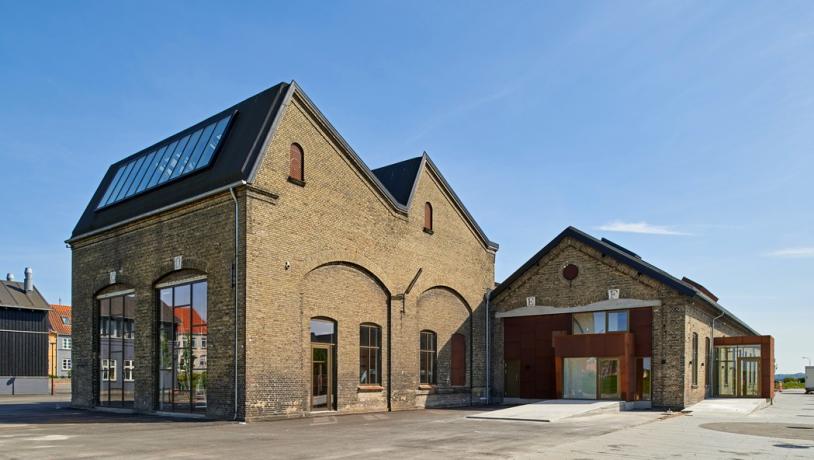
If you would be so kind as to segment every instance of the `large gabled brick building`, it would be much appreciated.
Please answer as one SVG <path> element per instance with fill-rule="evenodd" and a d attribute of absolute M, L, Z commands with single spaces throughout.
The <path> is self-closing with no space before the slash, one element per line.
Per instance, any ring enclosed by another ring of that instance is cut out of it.
<path fill-rule="evenodd" d="M 218 418 L 253 419 L 300 415 L 322 410 L 352 412 L 468 404 L 483 397 L 485 389 L 484 299 L 493 282 L 496 245 L 488 239 L 427 155 L 370 171 L 295 82 L 279 84 L 111 166 L 68 240 L 73 254 L 73 404 L 80 407 L 119 406 L 141 411 L 196 412 Z"/>

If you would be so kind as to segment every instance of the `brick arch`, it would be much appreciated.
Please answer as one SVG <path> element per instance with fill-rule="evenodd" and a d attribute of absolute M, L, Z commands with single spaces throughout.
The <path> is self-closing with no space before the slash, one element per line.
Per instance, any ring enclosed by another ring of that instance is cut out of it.
<path fill-rule="evenodd" d="M 304 273 L 299 283 L 299 303 L 302 333 L 302 356 L 307 369 L 310 359 L 310 319 L 315 318 L 328 318 L 336 323 L 336 332 L 334 353 L 336 404 L 339 409 L 363 403 L 377 410 L 386 410 L 387 402 L 385 392 L 366 399 L 358 392 L 360 365 L 360 324 L 369 323 L 381 325 L 383 334 L 387 332 L 391 294 L 383 281 L 370 268 L 348 261 L 336 260 L 322 263 Z M 382 387 L 387 385 L 389 376 L 386 372 L 388 343 L 382 339 L 381 366 Z M 310 375 L 305 371 L 302 381 L 309 382 Z"/>
<path fill-rule="evenodd" d="M 198 269 L 188 268 L 184 268 L 184 269 L 167 272 L 162 275 L 158 276 L 155 280 L 152 285 L 154 286 L 160 283 L 179 281 L 189 278 L 199 276 L 206 276 L 209 274 L 206 272 Z"/>
<path fill-rule="evenodd" d="M 460 292 L 448 285 L 436 285 L 423 290 L 416 300 L 416 306 L 418 325 L 418 330 L 431 330 L 437 334 L 438 380 L 439 385 L 452 385 L 453 361 L 453 342 L 457 334 L 463 336 L 466 349 L 464 354 L 465 364 L 465 380 L 464 385 L 471 388 L 473 382 L 472 375 L 474 327 L 472 310 L 469 304 Z"/>
<path fill-rule="evenodd" d="M 184 256 L 182 262 L 182 270 L 175 270 L 174 265 L 174 261 L 172 258 L 163 260 L 155 269 L 152 274 L 151 279 L 155 280 L 154 284 L 165 281 L 171 275 L 178 272 L 189 271 L 194 271 L 198 274 L 209 274 L 209 265 L 207 261 L 193 257 L 188 257 Z"/>
<path fill-rule="evenodd" d="M 387 276 L 387 272 L 377 264 L 359 252 L 354 251 L 332 250 L 326 250 L 313 253 L 300 260 L 296 260 L 292 261 L 291 270 L 293 274 L 299 277 L 300 281 L 300 288 L 302 288 L 302 282 L 308 274 L 321 267 L 333 265 L 343 264 L 354 267 L 367 274 L 377 281 L 385 290 L 390 295 L 395 292 L 400 292 L 396 290 L 397 284 Z"/>
<path fill-rule="evenodd" d="M 135 291 L 135 287 L 132 284 L 124 282 L 119 282 L 112 284 L 108 284 L 94 291 L 93 296 L 94 299 L 101 295 L 120 291 L 131 290 Z"/>
<path fill-rule="evenodd" d="M 473 310 L 465 298 L 460 292 L 453 288 L 449 286 L 445 285 L 436 285 L 426 289 L 419 294 L 417 302 L 420 304 L 422 297 L 430 291 L 437 290 L 445 291 L 451 294 L 455 297 L 462 303 L 471 316 Z"/>

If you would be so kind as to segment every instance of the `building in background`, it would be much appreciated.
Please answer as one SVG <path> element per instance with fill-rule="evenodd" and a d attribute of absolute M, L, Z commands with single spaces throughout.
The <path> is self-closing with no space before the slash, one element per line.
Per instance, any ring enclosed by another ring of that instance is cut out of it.
<path fill-rule="evenodd" d="M 67 305 L 51 304 L 51 310 L 48 315 L 49 331 L 49 349 L 48 358 L 50 375 L 59 378 L 69 378 L 71 374 L 72 362 L 71 351 L 72 347 L 71 324 L 71 306 Z"/>
<path fill-rule="evenodd" d="M 33 271 L 26 267 L 24 281 L 16 281 L 10 272 L 4 281 L 0 281 L 0 394 L 48 394 L 50 390 L 48 374 L 48 317 L 51 307 L 33 284 Z"/>
<path fill-rule="evenodd" d="M 703 286 L 687 278 L 679 279 L 648 263 L 635 253 L 606 239 L 597 239 L 570 226 L 499 285 L 491 294 L 495 321 L 492 363 L 495 395 L 498 399 L 515 398 L 546 399 L 555 398 L 636 401 L 637 405 L 682 408 L 710 396 L 770 398 L 774 391 L 773 338 L 761 335 L 718 303 L 718 298 Z"/>

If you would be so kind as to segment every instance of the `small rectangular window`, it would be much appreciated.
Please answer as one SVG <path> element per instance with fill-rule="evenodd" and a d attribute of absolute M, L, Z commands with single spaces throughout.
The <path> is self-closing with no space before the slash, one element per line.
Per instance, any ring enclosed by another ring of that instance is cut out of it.
<path fill-rule="evenodd" d="M 64 359 L 62 360 L 62 364 L 61 366 L 62 370 L 67 371 L 72 369 L 72 364 L 71 359 Z"/>
<path fill-rule="evenodd" d="M 628 310 L 621 310 L 617 311 L 608 311 L 608 332 L 614 332 L 627 331 L 629 327 L 628 324 Z"/>

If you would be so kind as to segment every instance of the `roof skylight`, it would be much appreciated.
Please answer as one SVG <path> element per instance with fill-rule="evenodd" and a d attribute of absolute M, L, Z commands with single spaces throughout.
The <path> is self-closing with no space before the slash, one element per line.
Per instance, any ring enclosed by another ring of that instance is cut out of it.
<path fill-rule="evenodd" d="M 207 167 L 210 163 L 222 140 L 234 113 L 229 113 L 182 137 L 174 136 L 155 147 L 120 165 L 96 209 L 98 209 L 123 200 L 134 195 L 161 185 L 168 181 Z"/>

